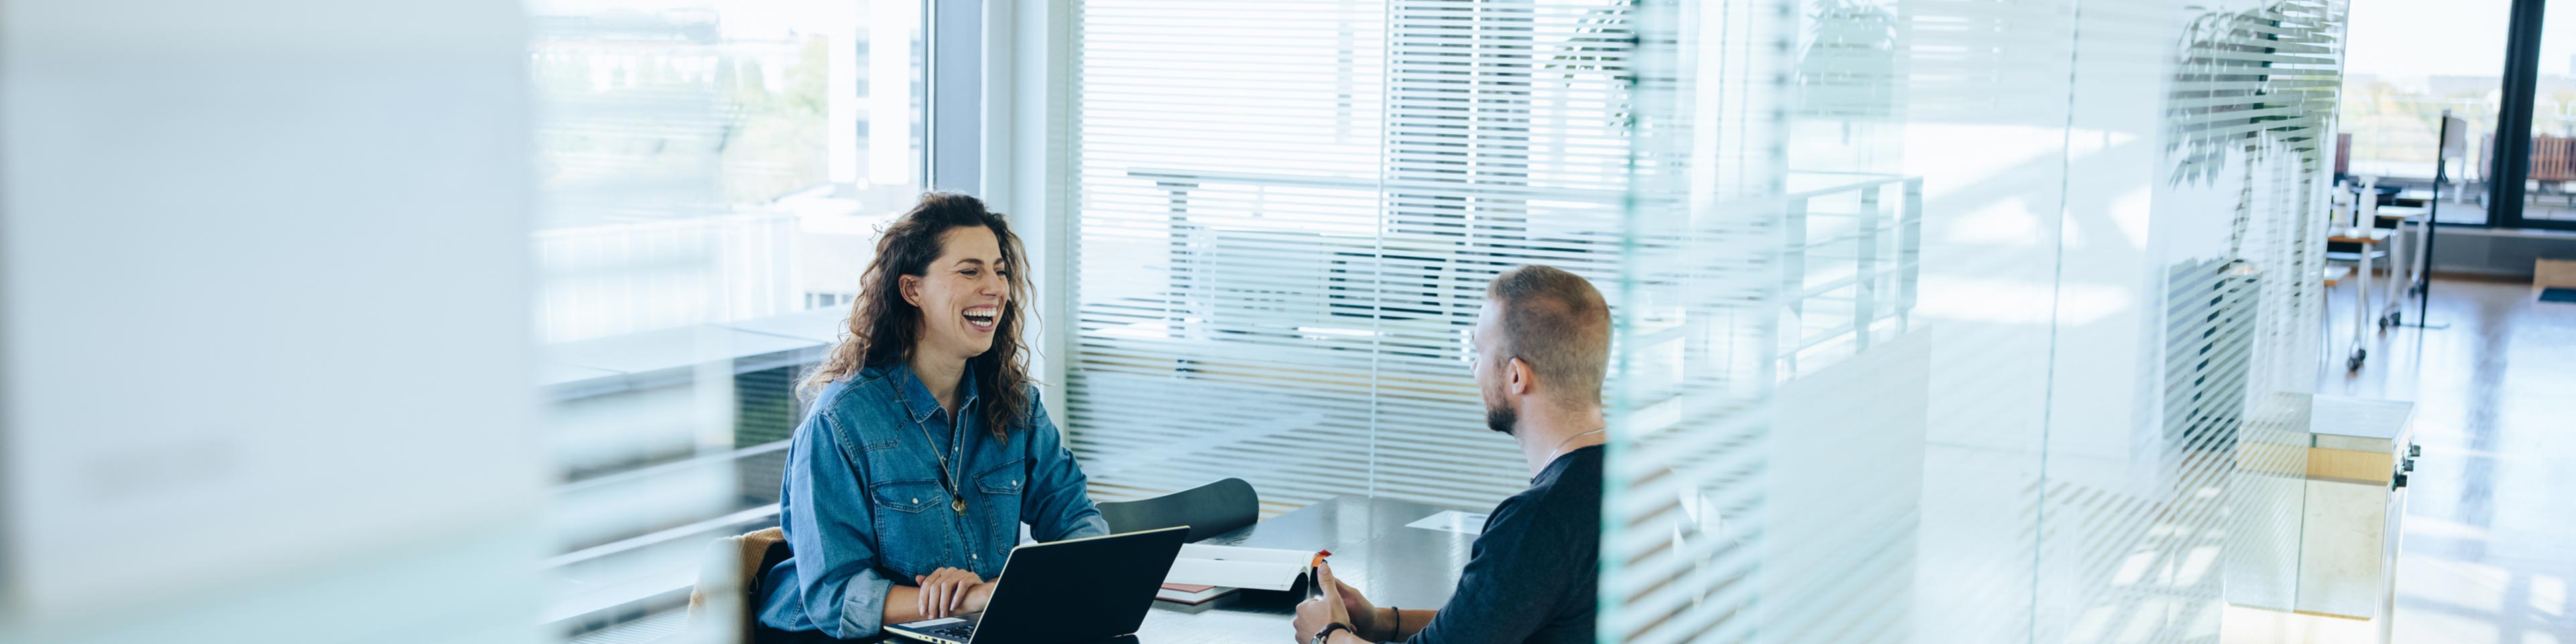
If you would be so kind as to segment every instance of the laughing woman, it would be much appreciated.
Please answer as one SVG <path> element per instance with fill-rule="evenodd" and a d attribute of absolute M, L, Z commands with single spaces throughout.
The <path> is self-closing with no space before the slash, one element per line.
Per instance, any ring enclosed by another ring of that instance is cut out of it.
<path fill-rule="evenodd" d="M 847 336 L 799 386 L 814 399 L 791 444 L 782 488 L 781 523 L 793 556 L 767 572 L 761 594 L 759 640 L 855 639 L 874 635 L 885 625 L 980 611 L 1023 523 L 1043 542 L 1106 534 L 1106 526 L 1085 491 L 1085 480 L 1027 380 L 1021 340 L 1022 248 L 1003 218 L 970 196 L 932 192 L 884 232 L 848 321 Z"/>

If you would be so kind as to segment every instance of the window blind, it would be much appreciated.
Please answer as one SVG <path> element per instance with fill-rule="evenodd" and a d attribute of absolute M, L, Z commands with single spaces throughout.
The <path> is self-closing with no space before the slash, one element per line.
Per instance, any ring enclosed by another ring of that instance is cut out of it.
<path fill-rule="evenodd" d="M 1079 334 L 1067 379 L 1070 441 L 1102 499 L 1157 494 L 1228 476 L 1249 479 L 1275 511 L 1342 494 L 1372 494 L 1481 509 L 1526 486 L 1527 470 L 1509 438 L 1486 430 L 1466 359 L 1467 337 L 1490 278 L 1515 264 L 1546 263 L 1585 274 L 1607 291 L 1614 276 L 1626 145 L 1618 22 L 1623 2 L 1393 1 L 1296 2 L 1082 2 L 1078 28 L 1076 288 Z"/>

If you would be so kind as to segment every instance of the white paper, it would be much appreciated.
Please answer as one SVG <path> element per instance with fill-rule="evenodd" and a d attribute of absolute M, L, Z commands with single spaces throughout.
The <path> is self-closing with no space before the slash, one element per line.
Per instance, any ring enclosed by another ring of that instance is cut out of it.
<path fill-rule="evenodd" d="M 1301 568 L 1308 565 L 1316 553 L 1312 551 L 1198 544 L 1184 544 L 1176 556 L 1183 559 L 1201 559 L 1285 564 Z"/>
<path fill-rule="evenodd" d="M 1207 585 L 1281 591 L 1290 590 L 1305 573 L 1315 553 L 1308 551 L 1187 544 L 1182 547 L 1164 582 L 1174 584 Z"/>
<path fill-rule="evenodd" d="M 1446 531 L 1480 536 L 1489 514 L 1480 513 L 1472 513 L 1450 510 L 1433 514 L 1408 524 L 1407 527 Z"/>

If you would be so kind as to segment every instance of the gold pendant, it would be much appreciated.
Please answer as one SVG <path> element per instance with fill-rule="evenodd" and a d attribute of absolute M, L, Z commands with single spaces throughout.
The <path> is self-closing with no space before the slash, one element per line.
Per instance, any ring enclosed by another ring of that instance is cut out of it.
<path fill-rule="evenodd" d="M 962 514 L 965 510 L 967 506 L 965 500 L 961 497 L 953 500 L 951 506 L 957 512 Z"/>

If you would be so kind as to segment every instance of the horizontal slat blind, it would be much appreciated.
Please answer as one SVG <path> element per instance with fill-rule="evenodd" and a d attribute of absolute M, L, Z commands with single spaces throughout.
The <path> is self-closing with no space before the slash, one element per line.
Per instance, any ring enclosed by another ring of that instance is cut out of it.
<path fill-rule="evenodd" d="M 1526 485 L 1527 470 L 1507 437 L 1484 430 L 1480 402 L 1463 358 L 1485 283 L 1511 265 L 1544 262 L 1591 276 L 1606 290 L 1614 282 L 1625 146 L 1618 2 L 1396 1 L 1299 3 L 1090 1 L 1081 4 L 1077 111 L 1079 336 L 1068 382 L 1070 440 L 1103 498 L 1151 495 L 1230 475 L 1249 479 L 1276 510 L 1343 494 L 1375 494 L 1470 508 L 1486 507 Z"/>
<path fill-rule="evenodd" d="M 1376 312 L 1379 159 L 1384 110 L 1384 6 L 1376 1 L 1323 3 L 1092 1 L 1080 3 L 1077 107 L 1077 292 L 1079 333 L 1067 382 L 1070 442 L 1101 498 L 1143 497 L 1229 476 L 1249 479 L 1275 509 L 1369 488 L 1374 453 L 1381 322 Z M 1439 390 L 1463 394 L 1451 383 L 1432 383 Z M 1452 451 L 1475 436 L 1458 432 Z"/>

